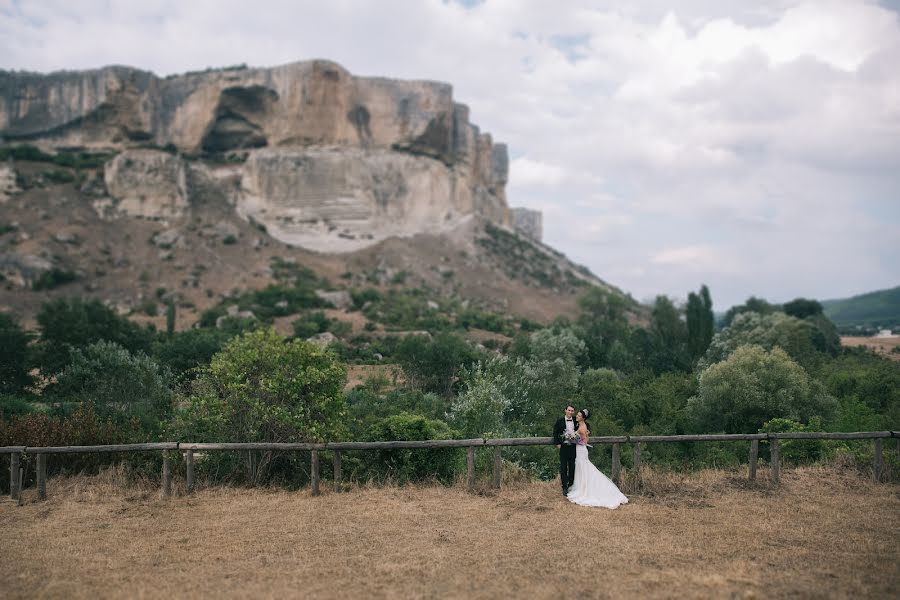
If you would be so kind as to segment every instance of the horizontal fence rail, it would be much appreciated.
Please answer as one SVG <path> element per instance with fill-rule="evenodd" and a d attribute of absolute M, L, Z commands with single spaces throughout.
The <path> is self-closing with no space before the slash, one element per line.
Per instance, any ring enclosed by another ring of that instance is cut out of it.
<path fill-rule="evenodd" d="M 351 450 L 377 450 L 467 448 L 467 486 L 473 489 L 475 481 L 474 452 L 478 447 L 494 447 L 492 486 L 500 488 L 501 462 L 501 447 L 549 445 L 555 443 L 552 437 L 529 437 L 525 438 L 484 438 L 440 440 L 411 440 L 356 442 L 290 443 L 259 442 L 247 443 L 200 443 L 170 442 L 106 445 L 41 447 L 15 446 L 0 446 L 0 454 L 10 454 L 10 497 L 20 501 L 23 478 L 22 458 L 35 454 L 36 484 L 39 499 L 46 499 L 46 474 L 47 454 L 147 452 L 163 451 L 162 488 L 163 496 L 170 496 L 172 487 L 171 453 L 183 453 L 186 467 L 186 486 L 189 494 L 194 489 L 194 453 L 214 451 L 311 451 L 311 490 L 313 495 L 319 494 L 319 451 L 332 451 L 334 463 L 334 490 L 341 491 L 341 452 Z M 882 466 L 882 440 L 888 438 L 898 439 L 898 453 L 900 453 L 900 431 L 877 431 L 872 432 L 789 432 L 746 434 L 709 434 L 689 435 L 589 436 L 589 444 L 612 444 L 612 479 L 618 483 L 621 475 L 621 444 L 632 444 L 634 453 L 633 468 L 639 483 L 641 468 L 641 443 L 732 441 L 750 441 L 749 468 L 749 479 L 756 479 L 759 441 L 767 441 L 771 447 L 770 476 L 774 484 L 780 483 L 780 440 L 874 440 L 873 479 L 880 482 Z"/>

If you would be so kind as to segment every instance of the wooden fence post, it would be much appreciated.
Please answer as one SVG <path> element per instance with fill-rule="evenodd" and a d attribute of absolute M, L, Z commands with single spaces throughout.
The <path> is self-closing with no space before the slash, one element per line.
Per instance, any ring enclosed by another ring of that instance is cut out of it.
<path fill-rule="evenodd" d="M 635 442 L 633 450 L 633 465 L 637 483 L 640 488 L 642 482 L 641 469 L 641 442 Z"/>
<path fill-rule="evenodd" d="M 163 450 L 162 482 L 162 493 L 163 497 L 170 497 L 172 494 L 172 475 L 171 462 L 167 451 Z"/>
<path fill-rule="evenodd" d="M 751 481 L 756 479 L 757 464 L 758 460 L 759 440 L 753 439 L 751 442 L 749 458 L 749 473 L 748 477 Z"/>
<path fill-rule="evenodd" d="M 469 490 L 473 490 L 475 486 L 475 447 L 470 445 L 467 449 L 467 487 Z"/>
<path fill-rule="evenodd" d="M 771 479 L 774 484 L 779 485 L 780 483 L 780 443 L 778 438 L 774 436 L 770 437 L 771 449 Z"/>
<path fill-rule="evenodd" d="M 36 456 L 36 483 L 39 500 L 46 500 L 47 496 L 46 489 L 46 473 L 47 455 L 39 452 Z"/>
<path fill-rule="evenodd" d="M 612 467 L 611 471 L 612 479 L 617 485 L 619 484 L 620 472 L 621 468 L 620 455 L 620 445 L 617 441 L 612 444 Z"/>
<path fill-rule="evenodd" d="M 333 453 L 334 491 L 340 494 L 342 487 L 341 482 L 342 476 L 341 467 L 342 469 L 341 460 L 341 451 L 336 449 Z"/>
<path fill-rule="evenodd" d="M 877 437 L 874 441 L 875 444 L 874 449 L 874 453 L 873 478 L 876 483 L 881 481 L 882 461 L 882 439 Z"/>
<path fill-rule="evenodd" d="M 495 446 L 494 449 L 493 474 L 493 486 L 496 490 L 501 488 L 502 471 L 502 467 L 501 446 Z"/>
<path fill-rule="evenodd" d="M 21 482 L 20 475 L 20 454 L 15 452 L 10 454 L 10 497 L 15 500 L 19 500 L 19 487 Z"/>
<path fill-rule="evenodd" d="M 317 450 L 311 450 L 311 492 L 312 496 L 318 496 L 320 492 L 319 487 L 320 482 L 319 467 L 319 456 Z"/>
<path fill-rule="evenodd" d="M 193 450 L 187 450 L 185 453 L 186 481 L 186 490 L 187 494 L 192 494 L 194 490 L 194 455 Z"/>

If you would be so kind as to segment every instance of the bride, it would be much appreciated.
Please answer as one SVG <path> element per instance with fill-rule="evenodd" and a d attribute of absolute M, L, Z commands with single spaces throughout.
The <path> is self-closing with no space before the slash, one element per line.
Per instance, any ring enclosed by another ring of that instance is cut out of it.
<path fill-rule="evenodd" d="M 567 495 L 568 500 L 580 505 L 595 507 L 603 507 L 613 509 L 628 502 L 627 497 L 621 493 L 615 484 L 593 465 L 589 459 L 587 442 L 589 435 L 589 428 L 587 422 L 590 413 L 589 409 L 583 409 L 576 414 L 578 436 L 576 451 L 574 482 Z"/>

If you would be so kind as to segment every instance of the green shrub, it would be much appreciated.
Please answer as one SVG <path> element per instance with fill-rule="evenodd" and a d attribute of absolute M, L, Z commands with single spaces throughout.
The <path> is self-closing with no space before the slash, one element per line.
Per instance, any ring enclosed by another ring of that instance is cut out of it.
<path fill-rule="evenodd" d="M 463 459 L 462 449 L 437 448 L 439 449 L 414 449 L 367 451 L 363 460 L 368 477 L 387 478 L 401 482 L 422 480 L 434 478 L 445 483 L 452 482 Z M 432 440 L 455 439 L 458 434 L 442 421 L 434 420 L 418 415 L 400 413 L 380 420 L 373 425 L 368 436 L 370 440 Z"/>
<path fill-rule="evenodd" d="M 0 313 L 0 394 L 16 394 L 20 393 L 33 384 L 28 357 L 28 347 L 32 336 L 23 330 L 19 324 L 9 315 L 5 313 Z"/>
<path fill-rule="evenodd" d="M 78 276 L 74 272 L 54 267 L 50 270 L 41 272 L 31 283 L 32 289 L 37 291 L 50 290 L 70 282 L 77 280 Z"/>
<path fill-rule="evenodd" d="M 155 431 L 159 429 L 161 420 L 167 416 L 172 407 L 171 375 L 168 371 L 159 367 L 153 360 L 143 353 L 132 354 L 115 342 L 99 341 L 83 349 L 74 349 L 70 363 L 62 372 L 48 391 L 58 398 L 93 402 L 101 414 L 112 415 L 119 423 L 137 418 L 146 431 Z"/>
<path fill-rule="evenodd" d="M 12 395 L 4 394 L 0 396 L 0 420 L 11 417 L 25 415 L 35 412 L 35 408 L 33 404 L 22 398 Z"/>
<path fill-rule="evenodd" d="M 290 442 L 331 440 L 340 438 L 345 409 L 342 389 L 346 379 L 346 369 L 336 361 L 334 355 L 310 343 L 295 339 L 288 340 L 271 329 L 248 332 L 233 339 L 213 358 L 209 366 L 202 368 L 185 396 L 181 398 L 182 407 L 171 424 L 170 434 L 182 439 L 199 439 L 207 441 L 250 442 Z M 246 464 L 246 481 L 259 482 L 267 479 L 271 472 L 273 452 L 249 453 Z"/>
<path fill-rule="evenodd" d="M 36 361 L 43 374 L 51 376 L 62 370 L 69 361 L 71 348 L 84 348 L 100 340 L 113 341 L 133 353 L 138 351 L 148 353 L 154 336 L 153 332 L 141 327 L 118 315 L 98 300 L 85 301 L 78 298 L 63 298 L 42 304 L 37 316 L 40 332 L 40 338 L 34 349 Z"/>
<path fill-rule="evenodd" d="M 155 361 L 162 366 L 170 369 L 177 379 L 190 375 L 196 368 L 208 365 L 213 356 L 221 350 L 230 337 L 227 332 L 215 329 L 188 329 L 156 340 L 153 346 L 152 355 Z"/>

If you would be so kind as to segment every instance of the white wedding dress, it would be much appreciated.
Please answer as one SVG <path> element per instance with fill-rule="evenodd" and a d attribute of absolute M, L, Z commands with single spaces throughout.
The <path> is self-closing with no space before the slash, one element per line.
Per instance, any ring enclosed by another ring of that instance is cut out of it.
<path fill-rule="evenodd" d="M 616 485 L 591 463 L 588 456 L 588 448 L 584 445 L 578 444 L 576 448 L 576 455 L 574 481 L 566 497 L 574 503 L 585 506 L 614 509 L 620 505 L 628 502 L 627 497 L 619 491 Z"/>

